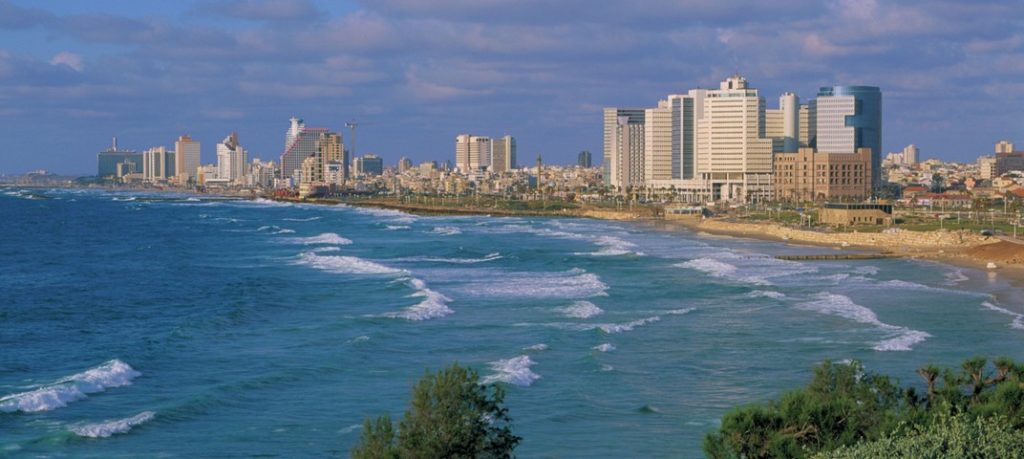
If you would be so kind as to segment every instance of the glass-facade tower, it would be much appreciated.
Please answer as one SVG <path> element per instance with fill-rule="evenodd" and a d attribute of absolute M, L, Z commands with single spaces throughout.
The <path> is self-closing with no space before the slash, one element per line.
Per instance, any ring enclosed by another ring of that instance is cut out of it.
<path fill-rule="evenodd" d="M 834 86 L 820 88 L 813 107 L 816 129 L 816 137 L 813 142 L 820 153 L 855 153 L 858 148 L 870 148 L 872 157 L 872 177 L 873 185 L 876 189 L 881 183 L 882 117 L 882 96 L 879 88 L 872 86 Z"/>

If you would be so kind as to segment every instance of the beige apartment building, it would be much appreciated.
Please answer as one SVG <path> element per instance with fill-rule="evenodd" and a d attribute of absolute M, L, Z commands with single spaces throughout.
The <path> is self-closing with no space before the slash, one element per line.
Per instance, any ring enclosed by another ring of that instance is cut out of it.
<path fill-rule="evenodd" d="M 774 156 L 775 193 L 777 199 L 791 201 L 853 201 L 865 199 L 871 196 L 871 149 L 862 147 L 852 154 L 814 152 L 812 148 L 801 148 L 795 153 L 781 153 Z"/>

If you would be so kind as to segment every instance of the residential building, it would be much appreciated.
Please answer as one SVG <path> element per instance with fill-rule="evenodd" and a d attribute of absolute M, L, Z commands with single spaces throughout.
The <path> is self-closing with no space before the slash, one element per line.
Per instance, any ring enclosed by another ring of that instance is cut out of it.
<path fill-rule="evenodd" d="M 413 165 L 412 161 L 407 157 L 401 157 L 397 164 L 397 169 L 399 174 L 404 173 L 409 170 L 412 169 Z"/>
<path fill-rule="evenodd" d="M 151 148 L 143 153 L 143 169 L 142 167 L 143 180 L 151 183 L 160 182 L 165 182 L 171 179 L 175 176 L 175 152 L 169 151 L 163 146 L 159 146 Z"/>
<path fill-rule="evenodd" d="M 919 148 L 912 144 L 906 147 L 899 153 L 890 152 L 886 157 L 884 162 L 890 165 L 901 166 L 913 166 L 918 164 L 919 160 Z"/>
<path fill-rule="evenodd" d="M 239 145 L 237 133 L 233 132 L 216 146 L 218 173 L 219 178 L 228 180 L 231 184 L 240 184 L 243 182 L 248 159 L 246 150 Z"/>
<path fill-rule="evenodd" d="M 182 135 L 175 141 L 175 170 L 177 174 L 177 180 L 178 184 L 183 186 L 197 179 L 200 162 L 200 143 L 194 140 L 188 135 Z"/>
<path fill-rule="evenodd" d="M 604 179 L 606 185 L 624 190 L 629 187 L 644 185 L 644 173 L 645 109 L 604 108 Z"/>
<path fill-rule="evenodd" d="M 776 199 L 787 201 L 858 201 L 871 197 L 871 150 L 863 147 L 853 154 L 815 152 L 813 148 L 800 148 L 797 152 L 774 154 L 774 188 Z"/>
<path fill-rule="evenodd" d="M 325 128 L 314 128 L 306 127 L 302 119 L 293 117 L 290 121 L 290 127 L 286 132 L 285 149 L 281 156 L 281 178 L 292 177 L 294 183 L 301 183 L 303 162 L 306 158 L 315 156 L 320 159 L 311 165 L 314 175 L 304 177 L 307 180 L 323 182 L 323 175 L 326 163 L 330 161 L 339 161 L 347 165 L 347 152 L 344 148 L 341 134 L 333 132 Z"/>
<path fill-rule="evenodd" d="M 516 169 L 516 139 L 508 134 L 500 138 L 496 138 L 492 140 L 491 149 L 491 162 L 490 166 L 492 172 L 500 173 Z"/>
<path fill-rule="evenodd" d="M 995 147 L 995 153 L 997 154 L 1004 153 L 1002 154 L 1010 153 L 1014 152 L 1014 145 L 1012 142 L 1005 140 L 1000 140 Z"/>

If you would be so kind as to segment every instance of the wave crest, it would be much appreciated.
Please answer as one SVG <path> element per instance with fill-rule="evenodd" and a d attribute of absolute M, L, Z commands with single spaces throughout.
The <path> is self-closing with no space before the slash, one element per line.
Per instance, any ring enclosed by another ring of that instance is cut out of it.
<path fill-rule="evenodd" d="M 126 433 L 136 426 L 152 420 L 156 414 L 151 411 L 145 411 L 134 416 L 118 420 L 107 421 L 100 423 L 82 425 L 71 428 L 71 431 L 80 436 L 92 438 L 105 438 L 115 434 L 119 434 Z"/>
<path fill-rule="evenodd" d="M 8 395 L 0 398 L 0 411 L 9 412 L 34 412 L 47 411 L 65 406 L 69 403 L 86 398 L 86 394 L 101 392 L 108 388 L 119 387 L 129 385 L 133 379 L 142 374 L 117 358 L 96 367 L 30 391 Z"/>

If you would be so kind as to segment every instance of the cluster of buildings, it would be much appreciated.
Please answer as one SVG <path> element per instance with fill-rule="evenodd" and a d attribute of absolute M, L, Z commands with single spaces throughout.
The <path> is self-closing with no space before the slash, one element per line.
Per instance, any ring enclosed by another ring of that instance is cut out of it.
<path fill-rule="evenodd" d="M 231 186 L 256 186 L 267 183 L 273 178 L 266 173 L 267 168 L 273 169 L 273 165 L 264 163 L 258 160 L 248 163 L 248 153 L 238 142 L 237 133 L 232 133 L 217 145 L 217 164 L 202 165 L 200 160 L 201 144 L 187 135 L 180 136 L 174 143 L 174 149 L 169 149 L 165 146 L 156 146 L 141 152 L 120 149 L 115 136 L 110 148 L 99 153 L 97 176 L 125 183 L 140 183 L 154 185 L 170 185 L 183 187 L 198 186 L 226 187 Z"/>
<path fill-rule="evenodd" d="M 684 94 L 669 95 L 652 108 L 604 108 L 604 181 L 615 191 L 628 193 L 646 189 L 669 190 L 681 200 L 694 203 L 714 201 L 835 200 L 868 198 L 881 179 L 881 90 L 872 86 L 844 86 L 822 87 L 815 98 L 802 105 L 798 95 L 788 92 L 781 95 L 777 109 L 767 109 L 764 97 L 741 76 L 733 75 L 720 83 L 719 89 L 693 89 Z"/>

